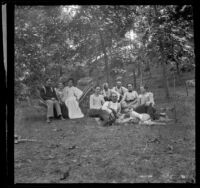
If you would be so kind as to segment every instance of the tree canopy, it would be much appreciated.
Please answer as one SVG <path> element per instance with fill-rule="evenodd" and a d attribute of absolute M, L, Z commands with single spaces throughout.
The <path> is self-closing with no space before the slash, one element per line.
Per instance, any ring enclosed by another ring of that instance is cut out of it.
<path fill-rule="evenodd" d="M 109 82 L 118 75 L 124 75 L 128 72 L 126 67 L 130 67 L 136 77 L 142 75 L 143 70 L 149 71 L 150 67 L 159 64 L 163 67 L 163 81 L 166 91 L 166 95 L 169 96 L 167 89 L 167 76 L 168 72 L 167 67 L 171 66 L 175 68 L 178 75 L 180 72 L 180 67 L 184 64 L 194 64 L 194 46 L 192 6 L 188 5 L 181 6 L 177 5 L 158 6 L 156 5 L 142 5 L 138 6 L 134 5 L 90 5 L 86 5 L 82 6 L 15 6 L 15 72 L 16 94 L 20 83 L 24 83 L 34 91 L 35 87 L 41 84 L 47 76 L 52 78 L 56 82 L 61 79 L 72 76 L 77 80 L 85 76 L 90 76 L 97 80 L 106 76 L 106 80 Z"/>

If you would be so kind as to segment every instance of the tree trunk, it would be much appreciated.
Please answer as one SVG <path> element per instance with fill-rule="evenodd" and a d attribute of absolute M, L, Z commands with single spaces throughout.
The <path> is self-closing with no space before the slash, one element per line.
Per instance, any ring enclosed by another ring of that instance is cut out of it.
<path fill-rule="evenodd" d="M 60 70 L 60 76 L 61 78 L 63 74 L 62 70 L 62 67 L 61 66 L 59 72 Z"/>
<path fill-rule="evenodd" d="M 134 85 L 134 89 L 138 88 L 137 87 L 136 80 L 135 67 L 133 70 L 133 77 Z"/>
<path fill-rule="evenodd" d="M 176 68 L 177 74 L 179 77 L 180 75 L 179 63 L 177 59 L 175 59 L 176 64 Z"/>
<path fill-rule="evenodd" d="M 105 47 L 104 42 L 104 40 L 101 32 L 99 32 L 100 37 L 101 41 L 101 45 L 104 56 L 105 65 L 106 71 L 106 78 L 109 85 L 110 85 L 110 81 L 109 72 L 110 72 L 108 64 L 108 59 Z"/>
<path fill-rule="evenodd" d="M 158 41 L 159 39 L 160 50 L 162 57 L 163 60 L 161 60 L 162 67 L 163 77 L 163 83 L 165 90 L 167 100 L 170 96 L 169 93 L 168 83 L 167 76 L 166 61 L 167 61 L 166 56 L 164 53 L 164 49 L 162 39 L 159 33 Z M 157 8 L 155 4 L 154 7 L 154 8 L 156 16 L 157 23 L 159 23 L 158 16 Z"/>
<path fill-rule="evenodd" d="M 166 60 L 165 58 L 163 62 L 162 60 L 163 77 L 163 82 L 165 90 L 166 96 L 166 98 L 169 98 L 170 97 L 169 93 L 168 82 L 167 77 L 166 64 Z"/>
<path fill-rule="evenodd" d="M 143 70 L 141 64 L 140 67 L 140 86 L 143 85 Z M 142 63 L 142 62 L 141 61 L 141 63 Z"/>
<path fill-rule="evenodd" d="M 141 68 L 139 60 L 137 61 L 138 69 L 138 76 L 141 76 Z"/>

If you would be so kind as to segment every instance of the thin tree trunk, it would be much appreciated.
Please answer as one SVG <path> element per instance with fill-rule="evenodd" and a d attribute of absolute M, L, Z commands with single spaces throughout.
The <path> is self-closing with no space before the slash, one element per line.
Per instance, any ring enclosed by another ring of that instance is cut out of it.
<path fill-rule="evenodd" d="M 141 76 L 141 68 L 139 60 L 137 61 L 138 69 L 138 76 Z"/>
<path fill-rule="evenodd" d="M 141 64 L 140 66 L 140 86 L 144 85 L 143 84 L 143 70 Z M 141 63 L 142 63 L 142 62 L 141 61 Z"/>
<path fill-rule="evenodd" d="M 180 75 L 179 63 L 177 59 L 175 59 L 176 64 L 176 68 L 177 74 L 179 77 Z"/>
<path fill-rule="evenodd" d="M 166 63 L 166 59 L 167 60 L 165 55 L 164 53 L 164 49 L 162 40 L 160 35 L 159 34 L 159 39 L 158 37 L 160 47 L 160 51 L 163 58 L 163 60 L 161 60 L 162 65 L 163 79 L 163 84 L 165 89 L 166 97 L 167 98 L 169 98 L 170 97 L 169 92 L 167 77 Z M 158 22 L 158 14 L 156 5 L 154 5 L 154 8 L 156 16 L 157 24 Z"/>
<path fill-rule="evenodd" d="M 62 71 L 62 67 L 60 65 L 60 71 L 59 69 L 60 73 L 60 77 L 62 77 L 63 73 Z"/>
<path fill-rule="evenodd" d="M 133 77 L 134 87 L 136 90 L 137 86 L 136 79 L 135 68 L 133 70 Z"/>
<path fill-rule="evenodd" d="M 106 78 L 109 85 L 110 83 L 110 78 L 109 75 L 110 77 L 109 72 L 110 72 L 109 69 L 108 63 L 108 59 L 106 51 L 103 37 L 101 32 L 99 32 L 100 37 L 101 41 L 102 50 L 104 55 L 105 66 L 106 70 Z"/>

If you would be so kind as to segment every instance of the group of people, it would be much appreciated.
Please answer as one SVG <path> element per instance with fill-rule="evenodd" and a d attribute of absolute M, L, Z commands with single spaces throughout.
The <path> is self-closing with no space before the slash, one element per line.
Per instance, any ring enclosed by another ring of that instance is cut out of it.
<path fill-rule="evenodd" d="M 141 120 L 150 119 L 154 120 L 158 119 L 162 115 L 157 113 L 154 107 L 155 104 L 153 94 L 152 92 L 149 92 L 147 86 L 140 86 L 140 94 L 138 95 L 137 91 L 133 90 L 133 86 L 130 82 L 127 86 L 127 88 L 123 87 L 121 81 L 117 81 L 116 86 L 110 89 L 108 83 L 104 83 L 102 90 L 100 86 L 96 86 L 94 94 L 90 95 L 88 116 L 94 118 L 98 118 L 103 126 L 108 126 L 121 119 L 121 120 L 127 118 L 134 120 Z M 53 107 L 55 107 L 57 113 L 60 119 L 68 118 L 73 119 L 85 117 L 81 110 L 79 106 L 79 100 L 83 93 L 81 90 L 74 86 L 74 80 L 69 78 L 67 86 L 63 87 L 63 83 L 59 83 L 58 88 L 54 89 L 52 86 L 51 80 L 47 78 L 46 84 L 40 91 L 42 98 L 46 101 L 47 107 L 47 122 L 49 123 L 54 115 Z"/>
<path fill-rule="evenodd" d="M 127 88 L 123 87 L 121 81 L 117 81 L 116 86 L 111 89 L 108 87 L 108 83 L 104 83 L 102 93 L 100 87 L 96 86 L 94 94 L 90 96 L 90 104 L 89 117 L 99 118 L 104 126 L 108 125 L 112 125 L 116 120 L 121 120 L 126 117 L 129 119 L 136 120 L 140 121 L 149 119 L 154 120 L 158 119 L 162 116 L 167 115 L 163 113 L 161 114 L 156 112 L 154 98 L 152 92 L 149 92 L 147 86 L 141 86 L 139 96 L 137 92 L 133 90 L 133 86 L 130 82 L 127 86 Z"/>
<path fill-rule="evenodd" d="M 58 88 L 53 88 L 51 79 L 47 79 L 46 82 L 45 86 L 42 87 L 40 91 L 40 95 L 42 99 L 46 101 L 47 107 L 47 121 L 49 124 L 54 116 L 54 107 L 55 109 L 59 119 L 63 120 L 66 118 L 75 119 L 84 117 L 84 115 L 81 110 L 78 102 L 83 93 L 81 90 L 74 86 L 74 81 L 72 78 L 68 80 L 68 85 L 64 87 L 63 83 L 61 82 L 58 84 Z"/>

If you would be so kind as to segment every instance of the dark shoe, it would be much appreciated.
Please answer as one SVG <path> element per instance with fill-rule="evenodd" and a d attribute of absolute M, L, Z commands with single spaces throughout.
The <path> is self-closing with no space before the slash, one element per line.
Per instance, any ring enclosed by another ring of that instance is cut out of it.
<path fill-rule="evenodd" d="M 66 120 L 61 116 L 63 115 L 59 115 L 59 119 L 62 120 Z"/>

